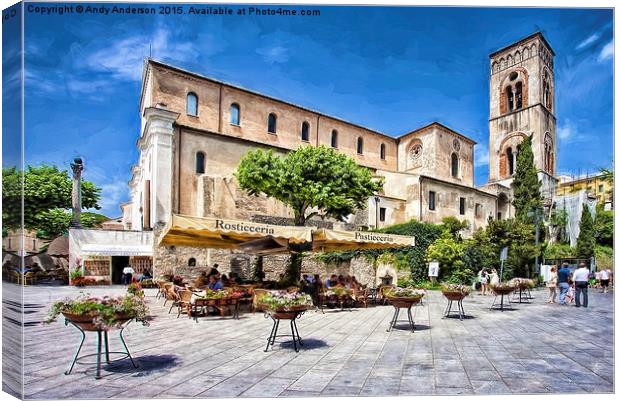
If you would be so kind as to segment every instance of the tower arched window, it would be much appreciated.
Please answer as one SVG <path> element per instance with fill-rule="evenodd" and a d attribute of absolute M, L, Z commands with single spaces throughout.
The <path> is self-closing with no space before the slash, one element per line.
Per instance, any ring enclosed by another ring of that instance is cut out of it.
<path fill-rule="evenodd" d="M 189 258 L 188 262 L 188 266 L 191 267 L 195 267 L 196 265 L 196 259 L 192 257 L 190 258 Z"/>
<path fill-rule="evenodd" d="M 195 170 L 196 174 L 204 174 L 205 172 L 205 161 L 206 157 L 204 152 L 197 152 L 196 155 L 196 160 Z"/>
<path fill-rule="evenodd" d="M 236 103 L 232 103 L 230 107 L 230 123 L 236 125 L 240 125 L 240 106 Z"/>
<path fill-rule="evenodd" d="M 516 109 L 521 109 L 523 106 L 523 97 L 522 92 L 523 86 L 522 82 L 517 82 L 515 86 L 515 93 Z"/>
<path fill-rule="evenodd" d="M 338 133 L 336 130 L 332 130 L 331 135 L 331 147 L 333 148 L 337 148 L 338 146 Z"/>
<path fill-rule="evenodd" d="M 357 142 L 357 153 L 359 154 L 363 154 L 363 139 L 362 137 L 358 137 Z"/>
<path fill-rule="evenodd" d="M 268 132 L 274 134 L 276 133 L 277 123 L 277 118 L 275 114 L 274 113 L 270 113 L 268 117 Z"/>
<path fill-rule="evenodd" d="M 508 111 L 512 111 L 514 107 L 514 95 L 512 91 L 512 87 L 510 86 L 509 85 L 506 89 L 506 93 L 507 105 Z"/>
<path fill-rule="evenodd" d="M 188 115 L 197 116 L 198 114 L 198 98 L 196 94 L 192 92 L 187 93 L 186 102 L 186 112 Z"/>
<path fill-rule="evenodd" d="M 514 174 L 514 165 L 515 167 L 514 159 L 515 155 L 513 153 L 512 148 L 508 147 L 506 151 L 506 157 L 508 165 L 508 175 L 511 176 Z"/>
<path fill-rule="evenodd" d="M 548 132 L 545 136 L 544 145 L 544 167 L 546 172 L 553 173 L 553 142 Z"/>
<path fill-rule="evenodd" d="M 386 149 L 385 144 L 381 144 L 380 147 L 380 156 L 381 160 L 385 160 L 386 158 Z"/>
<path fill-rule="evenodd" d="M 302 141 L 309 141 L 309 123 L 305 122 L 303 122 L 301 128 L 301 137 Z"/>
<path fill-rule="evenodd" d="M 453 178 L 458 178 L 459 176 L 459 159 L 457 154 L 456 153 L 452 153 L 451 158 L 451 174 Z"/>

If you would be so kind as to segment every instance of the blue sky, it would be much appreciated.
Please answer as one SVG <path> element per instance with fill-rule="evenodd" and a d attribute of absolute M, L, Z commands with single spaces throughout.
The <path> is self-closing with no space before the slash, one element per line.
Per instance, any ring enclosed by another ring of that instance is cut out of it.
<path fill-rule="evenodd" d="M 371 7 L 320 7 L 321 17 L 179 16 L 169 15 L 145 16 L 39 15 L 25 13 L 26 138 L 25 151 L 27 164 L 53 163 L 66 166 L 76 154 L 86 158 L 85 177 L 103 188 L 102 211 L 109 216 L 120 215 L 119 204 L 128 199 L 127 188 L 131 167 L 138 159 L 135 142 L 139 134 L 140 117 L 138 107 L 143 58 L 149 54 L 149 43 L 154 58 L 200 73 L 308 107 L 396 136 L 436 120 L 476 140 L 475 184 L 485 183 L 488 176 L 488 54 L 536 31 L 542 31 L 556 53 L 555 65 L 558 136 L 558 172 L 578 174 L 613 164 L 613 20 L 612 10 L 562 9 Z"/>

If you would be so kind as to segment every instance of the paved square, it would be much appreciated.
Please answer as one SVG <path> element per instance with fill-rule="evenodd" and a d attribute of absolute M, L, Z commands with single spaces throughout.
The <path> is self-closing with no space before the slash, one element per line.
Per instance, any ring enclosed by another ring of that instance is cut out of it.
<path fill-rule="evenodd" d="M 132 322 L 124 332 L 128 347 L 140 367 L 134 370 L 128 362 L 121 362 L 104 370 L 102 379 L 94 380 L 94 367 L 78 364 L 71 375 L 64 375 L 80 340 L 80 333 L 60 320 L 52 325 L 40 325 L 52 301 L 79 293 L 73 287 L 37 287 L 24 288 L 25 303 L 29 305 L 24 332 L 25 356 L 25 396 L 29 399 L 74 398 L 217 397 L 280 397 L 354 395 L 500 394 L 527 393 L 613 393 L 613 295 L 591 293 L 591 305 L 588 309 L 545 304 L 546 290 L 533 291 L 534 298 L 530 304 L 516 304 L 513 311 L 489 311 L 492 298 L 475 294 L 465 298 L 464 307 L 470 318 L 460 322 L 457 318 L 441 319 L 446 302 L 440 292 L 428 292 L 423 305 L 415 308 L 416 331 L 396 330 L 385 332 L 394 309 L 390 306 L 374 306 L 346 311 L 306 312 L 297 323 L 305 346 L 298 354 L 293 351 L 291 341 L 285 337 L 268 352 L 263 352 L 272 323 L 261 314 L 241 313 L 241 320 L 213 317 L 199 319 L 198 323 L 183 316 L 178 319 L 154 297 L 156 290 L 146 290 L 147 297 L 154 319 L 147 328 Z M 123 294 L 124 287 L 88 288 L 92 295 Z M 95 336 L 89 332 L 83 353 L 95 352 Z M 121 349 L 117 334 L 113 331 L 109 340 L 112 351 Z M 15 285 L 4 283 L 5 298 L 18 290 Z M 5 313 L 10 305 L 3 303 Z"/>

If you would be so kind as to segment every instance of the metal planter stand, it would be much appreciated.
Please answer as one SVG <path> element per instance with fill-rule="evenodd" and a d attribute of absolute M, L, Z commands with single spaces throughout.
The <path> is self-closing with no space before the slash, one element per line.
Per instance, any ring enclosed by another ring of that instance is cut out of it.
<path fill-rule="evenodd" d="M 271 332 L 267 340 L 267 344 L 265 348 L 264 352 L 268 351 L 270 346 L 273 347 L 276 337 L 283 337 L 289 335 L 279 335 L 277 334 L 281 320 L 289 320 L 290 322 L 291 334 L 293 341 L 295 352 L 299 352 L 299 348 L 304 345 L 297 329 L 296 321 L 305 311 L 301 311 L 266 313 L 264 317 L 269 317 L 273 320 L 273 324 Z"/>
<path fill-rule="evenodd" d="M 460 320 L 464 320 L 463 319 L 466 315 L 462 304 L 463 298 L 462 298 L 458 300 L 457 301 L 457 312 Z M 445 310 L 444 311 L 443 318 L 447 318 L 451 316 L 451 311 L 452 305 L 454 300 L 450 299 L 448 299 L 448 303 Z"/>
<path fill-rule="evenodd" d="M 108 334 L 108 330 L 96 329 L 98 330 L 85 330 L 69 319 L 65 319 L 65 325 L 70 324 L 79 330 L 82 336 L 79 346 L 71 364 L 68 370 L 63 373 L 66 375 L 70 375 L 76 363 L 81 364 L 96 364 L 96 373 L 95 378 L 98 379 L 102 378 L 101 373 L 102 355 L 105 355 L 105 363 L 108 364 L 120 361 L 129 358 L 134 368 L 138 368 L 138 365 L 134 361 L 128 349 L 122 334 L 124 330 L 131 321 L 130 319 L 120 330 L 119 337 L 126 352 L 119 351 L 115 352 L 109 352 Z M 80 356 L 79 355 L 86 337 L 86 331 L 97 332 L 97 353 Z M 96 355 L 96 362 L 79 362 L 82 360 Z M 119 355 L 123 355 L 122 357 L 114 360 L 110 360 L 110 354 Z M 102 336 L 103 338 L 103 344 L 104 350 L 102 353 Z"/>
<path fill-rule="evenodd" d="M 503 312 L 506 309 L 513 310 L 511 309 L 515 309 L 511 306 L 510 293 L 506 293 L 508 294 L 501 292 L 503 293 L 495 293 L 495 296 L 492 304 L 490 308 L 491 310 L 498 309 Z M 508 305 L 506 308 L 504 301 L 504 297 L 506 297 L 508 301 Z M 500 303 L 497 303 L 497 297 L 500 296 Z"/>
<path fill-rule="evenodd" d="M 392 305 L 395 309 L 393 316 L 391 320 L 388 329 L 385 331 L 389 332 L 396 327 L 396 323 L 399 322 L 398 318 L 400 313 L 400 309 L 407 309 L 407 321 L 411 329 L 411 333 L 415 331 L 415 325 L 414 320 L 411 313 L 411 308 L 421 302 L 422 298 L 413 299 L 399 298 L 388 298 Z"/>

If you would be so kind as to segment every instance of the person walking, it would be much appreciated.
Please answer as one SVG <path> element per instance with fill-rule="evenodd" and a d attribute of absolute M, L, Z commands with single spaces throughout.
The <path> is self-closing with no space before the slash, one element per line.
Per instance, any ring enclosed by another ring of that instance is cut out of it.
<path fill-rule="evenodd" d="M 587 292 L 588 284 L 588 280 L 590 272 L 584 263 L 580 263 L 578 268 L 573 274 L 573 280 L 575 288 L 575 307 L 588 307 L 588 296 Z"/>
<path fill-rule="evenodd" d="M 600 276 L 600 283 L 602 290 L 603 293 L 607 293 L 608 288 L 610 280 L 611 273 L 610 269 L 607 268 L 599 272 Z"/>
<path fill-rule="evenodd" d="M 557 297 L 558 276 L 557 272 L 557 268 L 555 265 L 551 267 L 548 281 L 547 281 L 546 285 L 549 290 L 549 297 L 547 303 L 551 303 L 551 304 L 555 303 L 556 295 Z"/>
<path fill-rule="evenodd" d="M 570 271 L 568 268 L 568 263 L 564 262 L 561 267 L 557 272 L 558 280 L 558 286 L 560 290 L 559 301 L 559 305 L 568 305 L 566 301 L 566 295 L 570 286 L 569 283 Z"/>
<path fill-rule="evenodd" d="M 489 278 L 489 276 L 486 269 L 483 269 L 482 272 L 480 280 L 482 289 L 482 294 L 480 295 L 489 295 L 490 293 L 488 286 Z"/>

